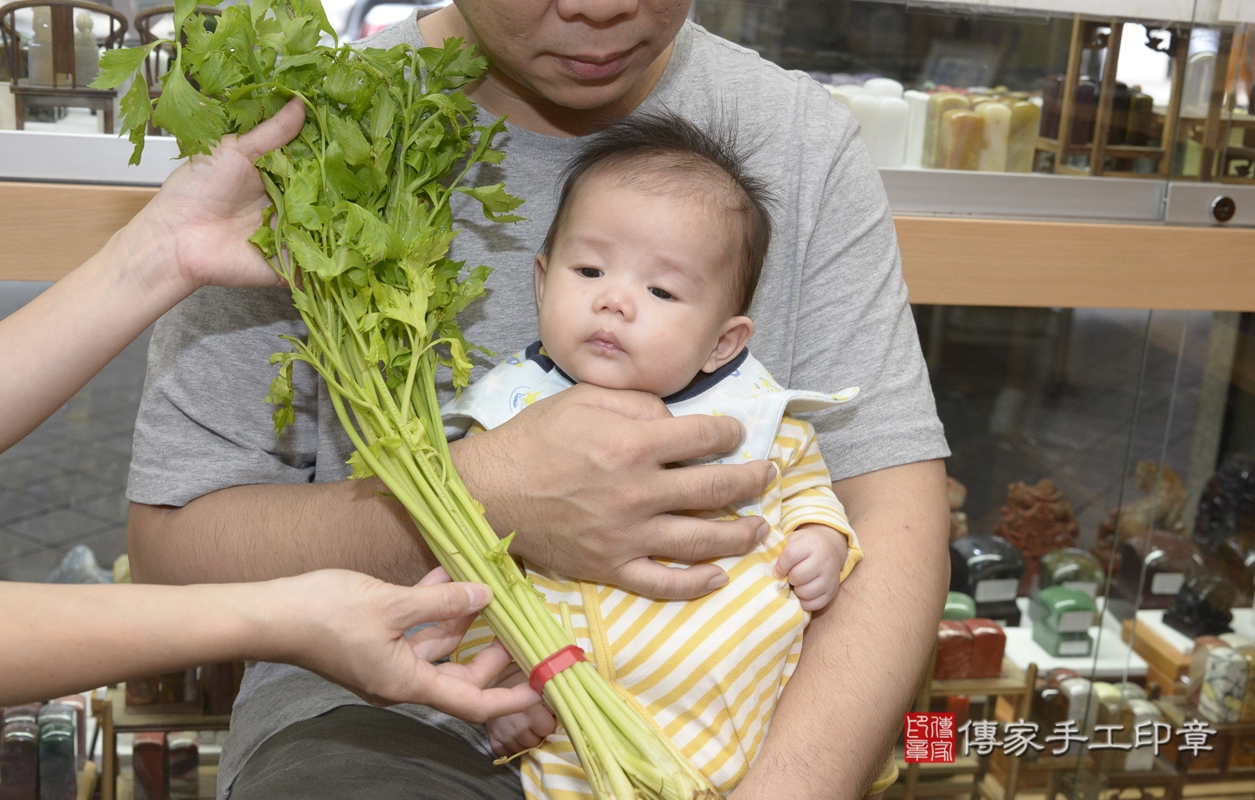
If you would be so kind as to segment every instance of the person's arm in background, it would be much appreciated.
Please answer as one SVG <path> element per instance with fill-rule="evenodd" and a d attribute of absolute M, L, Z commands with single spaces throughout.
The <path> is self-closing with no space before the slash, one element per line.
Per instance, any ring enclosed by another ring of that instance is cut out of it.
<path fill-rule="evenodd" d="M 890 468 L 834 482 L 834 490 L 843 503 L 866 555 L 829 607 L 813 617 L 805 635 L 801 659 L 782 696 L 761 753 L 732 796 L 736 800 L 755 798 L 861 798 L 881 768 L 918 688 L 936 635 L 948 583 L 948 509 L 943 462 L 927 461 Z"/>
<path fill-rule="evenodd" d="M 476 723 L 539 703 L 539 697 L 526 686 L 486 689 L 511 659 L 499 644 L 484 650 L 466 665 L 429 663 L 450 653 L 459 643 L 474 615 L 491 600 L 491 589 L 476 583 L 449 583 L 444 570 L 436 570 L 418 587 L 399 587 L 348 571 L 325 571 L 262 583 L 176 587 L 123 585 L 71 586 L 0 582 L 0 639 L 6 643 L 0 650 L 0 706 L 45 699 L 145 675 L 158 674 L 200 664 L 252 659 L 294 663 L 339 683 L 373 704 L 423 703 Z M 407 638 L 406 631 L 417 624 L 440 621 Z"/>

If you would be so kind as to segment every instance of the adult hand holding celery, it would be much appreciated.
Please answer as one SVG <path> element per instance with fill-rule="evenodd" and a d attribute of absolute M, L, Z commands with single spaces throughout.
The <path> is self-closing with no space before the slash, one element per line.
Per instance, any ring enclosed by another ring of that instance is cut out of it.
<path fill-rule="evenodd" d="M 468 384 L 471 348 L 457 324 L 457 314 L 483 293 L 488 267 L 476 267 L 459 281 L 463 265 L 446 257 L 455 235 L 449 201 L 455 191 L 474 197 L 490 220 L 510 223 L 520 202 L 499 185 L 464 187 L 460 182 L 477 162 L 499 163 L 505 155 L 491 145 L 505 124 L 476 125 L 476 107 L 459 88 L 483 74 L 487 62 L 457 40 L 419 50 L 403 44 L 387 50 L 319 45 L 323 33 L 335 37 L 318 0 L 266 0 L 229 7 L 209 25 L 192 0 L 176 2 L 171 66 L 155 104 L 140 77 L 122 99 L 123 129 L 135 145 L 131 161 L 138 164 L 149 120 L 176 137 L 182 155 L 205 153 L 225 135 L 247 132 L 296 96 L 307 106 L 306 123 L 293 142 L 256 160 L 273 206 L 252 239 L 290 286 L 294 303 L 309 330 L 307 339 L 288 338 L 293 350 L 271 357 L 279 371 L 266 401 L 276 404 L 274 423 L 279 432 L 294 421 L 292 366 L 306 362 L 324 379 L 335 411 L 357 451 L 351 459 L 355 477 L 377 475 L 408 510 L 433 552 L 455 580 L 483 582 L 493 589 L 493 600 L 483 613 L 515 660 L 528 671 L 574 643 L 506 553 L 511 537 L 498 539 L 455 471 L 441 421 L 435 386 L 438 365 L 450 367 L 455 388 Z M 570 736 L 596 797 L 685 799 L 715 794 L 706 782 L 651 725 L 630 708 L 589 662 L 580 661 L 556 673 L 544 685 L 544 695 Z M 116 87 L 136 73 L 157 44 L 106 53 L 96 87 Z"/>

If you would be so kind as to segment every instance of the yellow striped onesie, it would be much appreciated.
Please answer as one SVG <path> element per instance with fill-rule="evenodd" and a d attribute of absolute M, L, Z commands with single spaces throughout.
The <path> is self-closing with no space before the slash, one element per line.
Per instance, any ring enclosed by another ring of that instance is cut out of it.
<path fill-rule="evenodd" d="M 722 794 L 732 791 L 761 747 L 779 694 L 796 666 L 808 617 L 787 583 L 771 575 L 789 532 L 806 523 L 825 524 L 846 534 L 851 545 L 842 580 L 863 555 L 836 496 L 810 424 L 787 416 L 787 410 L 817 410 L 852 398 L 857 389 L 833 395 L 782 390 L 747 350 L 732 362 L 676 397 L 665 398 L 672 413 L 718 413 L 738 416 L 748 431 L 741 451 L 707 459 L 710 463 L 737 463 L 765 457 L 776 463 L 777 477 L 758 501 L 706 517 L 760 514 L 771 524 L 771 533 L 748 554 L 716 560 L 729 576 L 729 583 L 706 597 L 685 601 L 663 601 L 643 597 L 612 586 L 573 580 L 524 562 L 523 566 L 555 616 L 566 603 L 577 642 L 619 693 L 658 728 Z M 527 404 L 572 385 L 535 344 L 493 370 L 442 410 L 450 434 L 499 425 Z M 561 727 L 540 746 L 526 755 L 520 764 L 526 797 L 583 800 L 592 796 L 570 741 Z M 466 661 L 494 638 L 482 618 L 472 626 L 453 658 Z"/>

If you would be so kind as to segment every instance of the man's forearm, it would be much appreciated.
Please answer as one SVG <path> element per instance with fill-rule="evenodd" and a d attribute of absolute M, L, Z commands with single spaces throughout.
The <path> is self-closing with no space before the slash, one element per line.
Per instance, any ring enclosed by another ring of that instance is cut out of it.
<path fill-rule="evenodd" d="M 381 495 L 385 487 L 375 479 L 318 484 L 237 486 L 207 494 L 179 508 L 131 504 L 128 534 L 132 572 L 136 582 L 175 584 L 264 580 L 328 568 L 349 569 L 370 574 L 390 582 L 409 586 L 437 564 L 399 502 Z"/>
<path fill-rule="evenodd" d="M 385 495 L 386 487 L 377 478 L 316 484 L 259 484 L 230 487 L 201 496 L 181 508 L 131 504 L 128 525 L 128 548 L 133 576 L 137 582 L 177 584 L 268 580 L 326 568 L 351 569 L 397 584 L 412 585 L 438 564 L 400 502 Z M 464 439 L 451 447 L 458 472 L 476 474 L 486 468 L 475 448 Z"/>
<path fill-rule="evenodd" d="M 846 509 L 866 554 L 831 605 L 808 626 L 798 668 L 784 691 L 762 751 L 734 796 L 738 798 L 861 798 L 883 764 L 924 672 L 945 598 L 949 572 L 944 466 L 938 461 L 901 466 L 838 482 L 834 487 Z"/>

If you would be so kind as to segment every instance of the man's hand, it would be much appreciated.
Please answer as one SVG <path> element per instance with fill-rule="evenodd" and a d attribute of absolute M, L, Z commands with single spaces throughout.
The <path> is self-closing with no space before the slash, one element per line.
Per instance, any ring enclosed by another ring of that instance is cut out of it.
<path fill-rule="evenodd" d="M 453 453 L 458 470 L 473 495 L 484 505 L 489 521 L 501 536 L 517 530 L 512 552 L 565 575 L 617 585 L 625 589 L 661 599 L 685 599 L 702 595 L 728 582 L 726 574 L 718 566 L 696 562 L 745 553 L 768 533 L 768 524 L 758 516 L 717 522 L 673 513 L 682 510 L 715 510 L 760 495 L 774 475 L 775 467 L 765 460 L 739 465 L 704 465 L 668 469 L 666 465 L 734 450 L 744 438 L 742 426 L 733 417 L 673 416 L 655 395 L 579 385 L 529 407 L 502 426 L 456 443 Z M 683 569 L 666 567 L 652 557 L 674 558 L 694 565 Z"/>

